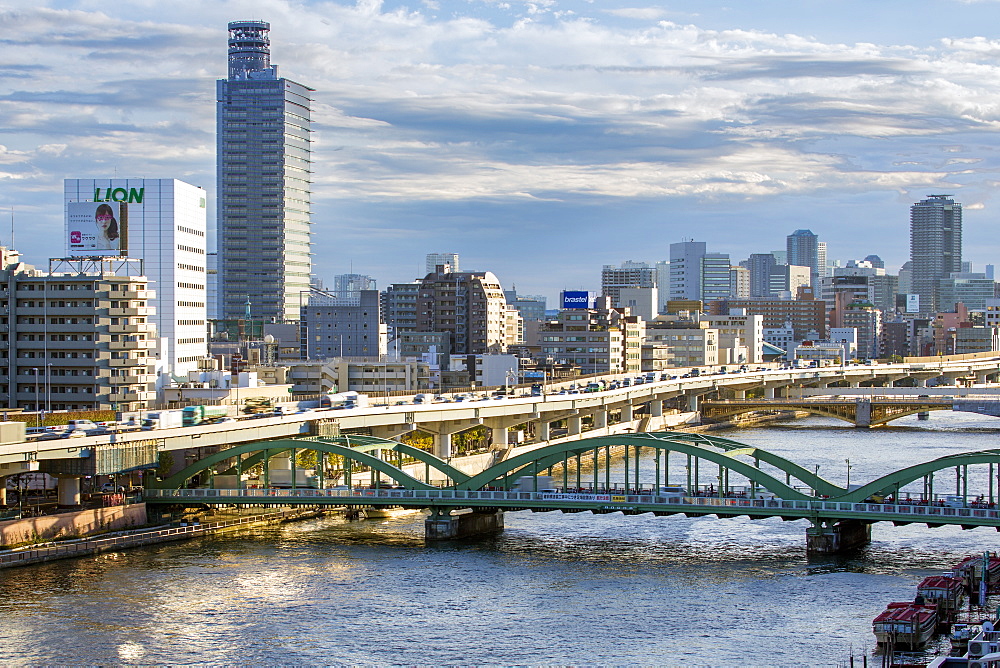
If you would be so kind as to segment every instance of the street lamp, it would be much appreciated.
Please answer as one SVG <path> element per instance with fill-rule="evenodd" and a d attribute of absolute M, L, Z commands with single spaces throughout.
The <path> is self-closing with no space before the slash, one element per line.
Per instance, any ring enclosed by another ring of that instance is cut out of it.
<path fill-rule="evenodd" d="M 850 459 L 845 459 L 845 462 L 847 466 L 847 488 L 849 492 L 850 490 L 850 474 L 852 466 L 851 467 Z"/>
<path fill-rule="evenodd" d="M 36 427 L 41 427 L 41 412 L 39 398 L 39 370 L 36 366 L 33 370 L 35 378 L 35 400 L 36 422 Z"/>
<path fill-rule="evenodd" d="M 51 369 L 52 363 L 46 363 L 46 412 L 51 414 Z"/>

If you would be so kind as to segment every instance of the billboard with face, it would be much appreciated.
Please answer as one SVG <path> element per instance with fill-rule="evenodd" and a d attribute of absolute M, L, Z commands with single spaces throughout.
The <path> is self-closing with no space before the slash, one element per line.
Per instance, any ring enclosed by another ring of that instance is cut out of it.
<path fill-rule="evenodd" d="M 123 203 L 99 202 L 72 202 L 67 205 L 66 231 L 67 235 L 66 247 L 68 256 L 104 256 L 125 254 L 128 249 L 125 243 L 127 222 L 127 205 Z"/>

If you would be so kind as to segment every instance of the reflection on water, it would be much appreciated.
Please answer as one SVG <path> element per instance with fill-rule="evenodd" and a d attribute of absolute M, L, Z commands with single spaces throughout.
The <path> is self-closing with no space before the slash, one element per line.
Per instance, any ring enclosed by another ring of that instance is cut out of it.
<path fill-rule="evenodd" d="M 355 523 L 335 517 L 2 572 L 0 601 L 5 640 L 0 646 L 3 664 L 116 664 L 219 663 L 269 664 L 396 663 L 767 665 L 834 665 L 875 646 L 870 621 L 890 600 L 911 600 L 918 580 L 946 569 L 961 556 L 997 547 L 994 531 L 876 524 L 871 546 L 851 556 L 807 559 L 804 547 L 805 523 L 765 520 L 509 512 L 504 533 L 491 538 L 425 546 L 419 514 Z M 900 467 L 949 453 L 994 447 L 997 430 L 989 418 L 935 413 L 929 422 L 907 419 L 886 429 L 859 430 L 830 421 L 808 420 L 779 427 L 730 431 L 723 435 L 777 452 L 843 485 L 850 459 L 852 483 L 865 481 Z"/>

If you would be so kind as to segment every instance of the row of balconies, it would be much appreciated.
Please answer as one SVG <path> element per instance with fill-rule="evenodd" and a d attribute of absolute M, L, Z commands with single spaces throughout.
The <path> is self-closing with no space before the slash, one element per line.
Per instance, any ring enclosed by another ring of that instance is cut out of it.
<path fill-rule="evenodd" d="M 22 340 L 16 341 L 16 348 L 24 350 L 54 350 L 58 351 L 73 350 L 91 352 L 96 350 L 127 351 L 149 350 L 155 348 L 157 342 L 152 339 L 138 341 L 97 341 L 26 341 Z"/>

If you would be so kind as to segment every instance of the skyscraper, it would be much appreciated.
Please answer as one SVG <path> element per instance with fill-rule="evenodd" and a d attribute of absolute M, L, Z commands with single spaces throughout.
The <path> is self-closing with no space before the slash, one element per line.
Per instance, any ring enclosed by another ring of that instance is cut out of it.
<path fill-rule="evenodd" d="M 277 66 L 270 64 L 268 23 L 263 21 L 239 21 L 229 23 L 229 78 L 217 81 L 217 154 L 219 286 L 219 308 L 222 318 L 243 318 L 249 301 L 252 317 L 280 322 L 298 319 L 301 293 L 310 290 L 311 254 L 310 188 L 311 182 L 311 88 L 277 76 Z"/>
<path fill-rule="evenodd" d="M 810 268 L 810 285 L 815 288 L 819 286 L 819 279 L 826 275 L 826 243 L 818 241 L 818 236 L 806 229 L 798 229 L 786 238 L 786 247 L 787 255 L 786 264 L 808 267 Z"/>
<path fill-rule="evenodd" d="M 951 273 L 961 271 L 962 237 L 962 206 L 947 195 L 931 195 L 910 207 L 910 250 L 913 292 L 919 295 L 919 309 L 922 314 L 936 313 L 941 309 L 939 285 L 941 279 L 948 278 Z"/>

